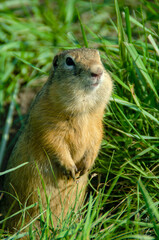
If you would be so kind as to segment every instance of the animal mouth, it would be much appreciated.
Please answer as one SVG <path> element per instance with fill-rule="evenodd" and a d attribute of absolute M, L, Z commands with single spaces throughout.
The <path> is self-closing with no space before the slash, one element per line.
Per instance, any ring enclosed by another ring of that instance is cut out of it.
<path fill-rule="evenodd" d="M 100 85 L 101 81 L 101 76 L 91 76 L 91 77 L 90 81 L 91 79 L 90 86 L 95 88 Z"/>
<path fill-rule="evenodd" d="M 99 81 L 91 84 L 90 85 L 90 86 L 95 87 L 96 87 L 101 83 Z"/>
<path fill-rule="evenodd" d="M 103 72 L 99 73 L 101 74 L 97 73 L 98 74 L 94 73 L 91 73 L 91 75 L 88 79 L 88 81 L 86 87 L 86 88 L 90 90 L 94 90 L 98 88 L 100 85 L 102 81 L 103 77 Z"/>
<path fill-rule="evenodd" d="M 89 83 L 89 84 L 86 85 L 86 88 L 91 90 L 95 89 L 99 86 L 101 81 L 100 80 L 96 80 L 92 81 L 92 79 Z"/>

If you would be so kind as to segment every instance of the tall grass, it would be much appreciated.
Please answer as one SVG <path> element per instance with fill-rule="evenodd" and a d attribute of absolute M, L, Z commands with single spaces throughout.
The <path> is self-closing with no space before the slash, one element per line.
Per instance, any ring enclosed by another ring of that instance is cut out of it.
<path fill-rule="evenodd" d="M 43 239 L 58 239 L 146 239 L 155 240 L 159 239 L 159 149 L 159 77 L 158 20 L 159 3 L 155 1 L 149 1 L 143 0 L 124 3 L 120 1 L 90 2 L 77 0 L 57 1 L 46 0 L 42 1 L 34 0 L 15 1 L 4 1 L 0 3 L 0 39 L 1 43 L 0 60 L 0 90 L 1 118 L 6 117 L 5 106 L 12 101 L 12 97 L 17 81 L 21 86 L 32 86 L 39 79 L 46 77 L 49 71 L 53 57 L 59 50 L 83 46 L 94 47 L 100 50 L 104 66 L 110 73 L 114 81 L 114 91 L 104 118 L 104 127 L 105 135 L 96 164 L 90 175 L 87 201 L 78 213 L 70 212 L 60 228 L 54 229 L 51 223 L 51 214 L 48 203 L 47 219 L 42 218 L 41 231 L 33 229 L 32 223 L 28 232 L 11 235 L 9 239 L 17 239 L 27 233 L 30 239 L 36 239 L 37 234 Z M 14 103 L 20 119 L 21 117 L 18 104 Z M 1 230 L 1 238 L 5 238 L 5 233 Z M 3 127 L 1 123 L 1 132 Z"/>

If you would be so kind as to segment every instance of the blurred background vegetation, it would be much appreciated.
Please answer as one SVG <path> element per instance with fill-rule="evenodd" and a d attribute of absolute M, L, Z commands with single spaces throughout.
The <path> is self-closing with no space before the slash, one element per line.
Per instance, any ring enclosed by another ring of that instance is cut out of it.
<path fill-rule="evenodd" d="M 159 114 L 159 50 L 158 46 L 159 40 L 159 2 L 155 0 L 149 1 L 145 0 L 133 1 L 123 0 L 91 1 L 69 0 L 64 1 L 38 0 L 1 0 L 0 5 L 0 132 L 1 139 L 0 152 L 0 161 L 4 160 L 3 171 L 10 153 L 16 141 L 17 131 L 23 124 L 24 117 L 33 98 L 48 77 L 54 55 L 61 50 L 80 47 L 87 47 L 99 49 L 105 67 L 112 77 L 114 82 L 114 90 L 111 100 L 104 117 L 104 126 L 105 134 L 96 164 L 90 176 L 88 203 L 88 211 L 83 215 L 83 219 L 80 224 L 74 227 L 74 221 L 69 220 L 69 228 L 65 226 L 57 232 L 51 229 L 54 239 L 159 239 L 159 213 L 158 209 L 159 201 Z M 44 235 L 47 239 L 46 227 L 44 225 Z M 30 231 L 30 238 L 34 239 L 33 231 Z"/>

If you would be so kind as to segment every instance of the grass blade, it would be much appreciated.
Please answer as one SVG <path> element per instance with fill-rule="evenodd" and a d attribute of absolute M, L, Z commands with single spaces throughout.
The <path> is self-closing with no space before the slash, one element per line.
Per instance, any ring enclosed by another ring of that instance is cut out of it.
<path fill-rule="evenodd" d="M 84 42 L 86 48 L 88 48 L 88 43 L 87 39 L 83 26 L 80 16 L 80 15 L 77 9 L 76 8 L 78 18 L 80 23 L 81 30 Z"/>
<path fill-rule="evenodd" d="M 155 33 L 146 27 L 141 24 L 141 23 L 131 16 L 130 17 L 130 21 L 136 25 L 137 26 L 141 28 L 145 31 L 149 33 L 158 38 L 159 38 L 159 36 Z"/>
<path fill-rule="evenodd" d="M 146 189 L 141 180 L 138 181 L 138 182 L 140 189 L 145 201 L 147 208 L 148 211 L 152 222 L 154 226 L 154 228 L 159 239 L 159 229 L 157 225 L 156 220 L 159 222 L 159 214 L 158 210 L 155 205 Z"/>
<path fill-rule="evenodd" d="M 115 102 L 125 106 L 129 108 L 134 110 L 135 111 L 140 112 L 151 120 L 155 122 L 159 125 L 159 120 L 153 116 L 153 115 L 142 109 L 142 110 L 137 106 L 136 105 L 131 103 L 124 100 L 118 96 L 114 94 L 113 93 L 113 98 L 111 98 L 111 101 L 115 101 Z"/>
<path fill-rule="evenodd" d="M 134 46 L 131 44 L 124 42 L 126 43 L 124 43 L 128 51 L 132 58 L 133 58 L 134 62 L 138 68 L 140 72 L 145 79 L 147 83 L 155 94 L 157 98 L 159 98 L 158 94 L 155 88 L 151 78 L 150 77 L 148 72 L 144 64 L 136 50 Z"/>
<path fill-rule="evenodd" d="M 158 56 L 159 56 L 159 49 L 154 39 L 151 34 L 148 36 L 148 38 L 155 50 Z"/>
<path fill-rule="evenodd" d="M 9 131 L 11 127 L 13 118 L 13 114 L 15 106 L 15 103 L 19 88 L 19 84 L 18 81 L 15 87 L 11 103 L 9 109 L 7 117 L 5 124 L 5 125 L 2 137 L 0 148 L 0 170 L 2 169 L 4 153 L 5 153 L 6 146 L 9 136 Z"/>
<path fill-rule="evenodd" d="M 126 52 L 123 44 L 125 40 L 125 34 L 124 32 L 122 20 L 119 8 L 118 2 L 119 1 L 115 0 L 115 6 L 117 18 L 117 22 L 118 36 L 119 44 L 120 54 L 122 61 L 122 65 L 124 66 L 127 59 L 126 54 Z"/>
<path fill-rule="evenodd" d="M 16 170 L 21 167 L 26 166 L 24 165 L 28 164 L 28 162 L 24 162 L 26 163 L 21 164 L 16 167 L 10 169 L 2 172 L 0 172 L 0 176 L 4 175 L 8 173 Z"/>
<path fill-rule="evenodd" d="M 131 26 L 130 22 L 129 9 L 128 7 L 125 8 L 125 12 L 126 26 L 128 38 L 129 43 L 132 43 L 132 39 Z"/>

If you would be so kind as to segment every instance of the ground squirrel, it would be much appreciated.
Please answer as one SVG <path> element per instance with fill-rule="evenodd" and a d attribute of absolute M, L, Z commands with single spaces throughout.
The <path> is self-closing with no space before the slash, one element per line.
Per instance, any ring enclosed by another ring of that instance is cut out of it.
<path fill-rule="evenodd" d="M 15 200 L 11 213 L 15 213 L 25 206 L 28 206 L 34 203 L 38 203 L 39 199 L 37 189 L 40 190 L 41 199 L 44 207 L 46 206 L 46 197 L 42 181 L 44 182 L 47 196 L 51 196 L 50 205 L 55 226 L 59 223 L 62 214 L 64 218 L 69 208 L 74 206 L 76 201 L 76 209 L 79 207 L 84 196 L 87 183 L 88 171 L 92 167 L 99 150 L 102 138 L 103 132 L 102 120 L 105 107 L 109 100 L 112 90 L 112 81 L 109 75 L 104 68 L 98 50 L 82 48 L 63 51 L 54 57 L 53 64 L 53 69 L 48 80 L 36 97 L 31 106 L 25 126 L 20 135 L 9 160 L 7 168 L 15 167 L 25 162 L 29 164 L 5 175 L 4 190 L 16 197 L 19 201 Z M 7 221 L 7 225 L 10 229 L 14 228 L 18 229 L 20 227 L 22 215 L 20 214 Z M 38 216 L 39 212 L 38 204 L 34 207 L 29 209 L 25 214 L 25 223 L 27 223 L 34 217 Z M 4 195 L 6 212 L 13 203 L 14 198 L 7 194 Z M 74 200 L 79 197 L 78 201 Z M 76 195 L 80 192 L 80 196 Z"/>

